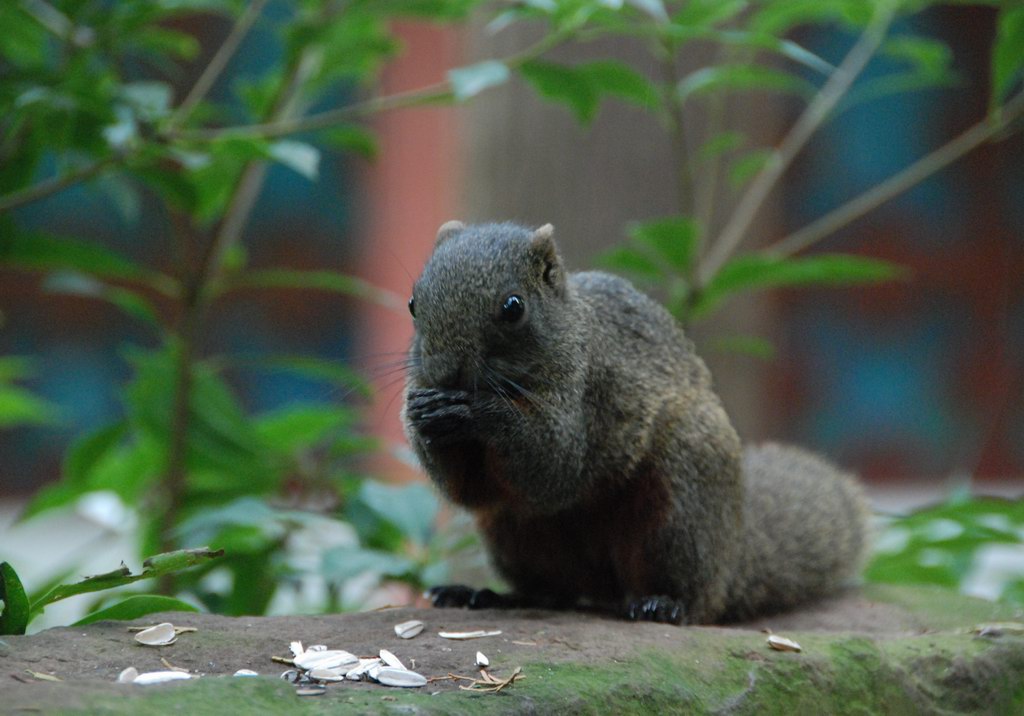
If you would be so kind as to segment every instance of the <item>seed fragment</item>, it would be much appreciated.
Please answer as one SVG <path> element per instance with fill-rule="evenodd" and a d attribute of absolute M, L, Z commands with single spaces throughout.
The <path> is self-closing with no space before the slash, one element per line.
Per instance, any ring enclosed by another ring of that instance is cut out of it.
<path fill-rule="evenodd" d="M 316 696 L 323 695 L 326 691 L 325 687 L 316 685 L 312 685 L 299 688 L 296 690 L 296 694 L 301 697 L 308 696 Z"/>
<path fill-rule="evenodd" d="M 191 674 L 178 671 L 160 671 L 138 674 L 131 683 L 138 685 L 150 685 L 179 680 L 187 680 L 193 678 Z"/>
<path fill-rule="evenodd" d="M 476 654 L 476 659 L 475 663 L 477 667 L 485 668 L 489 666 L 489 660 L 482 652 L 478 651 Z"/>
<path fill-rule="evenodd" d="M 409 670 L 386 666 L 380 669 L 377 676 L 377 680 L 382 684 L 389 686 L 414 688 L 426 685 L 427 681 L 423 675 Z"/>
<path fill-rule="evenodd" d="M 173 624 L 169 623 L 161 623 L 138 632 L 134 637 L 137 642 L 147 646 L 162 646 L 172 644 L 176 641 L 176 633 Z"/>
<path fill-rule="evenodd" d="M 787 638 L 772 634 L 767 637 L 767 643 L 772 649 L 781 651 L 800 652 L 802 651 L 801 646 L 796 642 Z"/>
<path fill-rule="evenodd" d="M 386 649 L 381 649 L 379 653 L 381 661 L 388 666 L 400 669 L 406 669 L 405 665 L 393 653 Z"/>
<path fill-rule="evenodd" d="M 397 636 L 404 639 L 409 639 L 413 638 L 422 632 L 424 628 L 424 623 L 419 620 L 411 620 L 394 625 L 394 630 Z"/>
<path fill-rule="evenodd" d="M 382 665 L 379 658 L 373 658 L 371 659 L 360 659 L 358 666 L 354 667 L 346 673 L 346 678 L 357 681 L 362 680 L 364 676 L 368 676 L 369 670 L 375 667 L 378 668 Z"/>
<path fill-rule="evenodd" d="M 314 651 L 312 647 L 294 659 L 295 666 L 301 669 L 308 670 L 318 667 L 327 668 L 332 668 L 346 666 L 351 667 L 359 662 L 358 657 L 345 650 L 322 650 Z"/>
<path fill-rule="evenodd" d="M 133 666 L 129 666 L 120 672 L 117 678 L 117 683 L 130 683 L 134 681 L 139 674 L 138 670 Z"/>
<path fill-rule="evenodd" d="M 501 631 L 490 631 L 476 630 L 478 631 L 462 632 L 439 632 L 438 635 L 443 638 L 457 640 L 462 640 L 496 636 L 501 634 Z"/>
<path fill-rule="evenodd" d="M 331 668 L 315 667 L 309 670 L 308 675 L 310 678 L 318 681 L 326 681 L 335 682 L 345 680 L 345 672 L 342 667 Z"/>
<path fill-rule="evenodd" d="M 259 675 L 256 671 L 248 669 L 239 669 L 232 675 L 235 677 L 255 677 Z"/>

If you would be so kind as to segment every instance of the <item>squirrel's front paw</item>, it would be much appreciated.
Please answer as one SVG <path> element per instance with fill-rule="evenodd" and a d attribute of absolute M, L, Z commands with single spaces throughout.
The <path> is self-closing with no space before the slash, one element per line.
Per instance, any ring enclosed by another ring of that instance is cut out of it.
<path fill-rule="evenodd" d="M 686 621 L 686 613 L 683 603 L 676 599 L 665 596 L 650 596 L 628 601 L 622 606 L 621 615 L 626 618 L 633 621 L 648 621 L 662 623 L 681 624 Z"/>
<path fill-rule="evenodd" d="M 470 395 L 466 391 L 454 390 L 444 390 L 429 388 L 411 388 L 406 397 L 406 417 L 423 440 L 428 444 L 446 439 L 456 438 L 463 434 L 472 423 L 472 412 L 469 405 Z"/>

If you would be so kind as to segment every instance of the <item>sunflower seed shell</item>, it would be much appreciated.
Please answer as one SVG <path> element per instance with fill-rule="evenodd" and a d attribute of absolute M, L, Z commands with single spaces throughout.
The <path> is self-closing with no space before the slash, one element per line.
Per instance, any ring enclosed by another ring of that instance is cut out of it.
<path fill-rule="evenodd" d="M 377 676 L 377 680 L 382 684 L 389 686 L 414 688 L 426 685 L 427 681 L 423 675 L 408 670 L 385 666 L 380 669 Z"/>

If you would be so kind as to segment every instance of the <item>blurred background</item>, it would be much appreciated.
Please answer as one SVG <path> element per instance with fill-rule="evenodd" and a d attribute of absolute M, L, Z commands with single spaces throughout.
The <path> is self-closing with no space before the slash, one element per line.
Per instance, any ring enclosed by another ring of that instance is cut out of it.
<path fill-rule="evenodd" d="M 814 249 L 878 257 L 909 268 L 909 278 L 870 286 L 785 288 L 737 296 L 691 331 L 743 439 L 795 442 L 826 455 L 864 478 L 876 503 L 889 512 L 944 500 L 957 488 L 1019 497 L 1024 486 L 1024 136 L 1008 131 L 1003 141 L 982 146 L 919 185 L 848 225 Z M 324 149 L 315 181 L 279 164 L 270 166 L 244 234 L 247 265 L 339 270 L 399 296 L 397 307 L 328 292 L 237 290 L 210 312 L 196 350 L 201 356 L 307 354 L 351 365 L 369 378 L 373 388 L 364 399 L 305 375 L 231 367 L 226 378 L 247 413 L 262 414 L 301 403 L 348 404 L 360 410 L 360 432 L 378 438 L 378 449 L 360 459 L 358 468 L 387 482 L 423 479 L 405 458 L 399 420 L 401 377 L 390 368 L 407 347 L 412 327 L 403 303 L 432 246 L 435 230 L 446 220 L 552 223 L 569 267 L 592 269 L 605 251 L 624 242 L 628 224 L 677 213 L 676 169 L 666 130 L 644 107 L 606 101 L 585 128 L 564 105 L 544 101 L 524 79 L 515 77 L 457 106 L 412 107 L 376 115 L 367 124 L 378 139 L 372 157 Z M 67 533 L 51 531 L 54 521 L 11 524 L 30 495 L 60 478 L 72 440 L 126 414 L 119 388 L 133 373 L 126 346 L 158 347 L 161 335 L 105 302 L 63 291 L 38 274 L 0 263 L 0 355 L 30 356 L 34 371 L 21 384 L 55 407 L 55 421 L 0 430 L 0 558 L 21 557 L 32 580 L 44 578 L 46 556 L 94 529 L 88 510 L 58 517 Z M 937 5 L 895 22 L 891 32 L 923 34 L 948 45 L 956 81 L 859 102 L 822 126 L 769 196 L 744 242 L 745 250 L 765 246 L 860 194 L 970 127 L 989 110 L 990 55 L 999 12 L 992 6 Z M 150 266 L 173 267 L 173 223 L 150 192 L 128 193 L 102 177 L 13 210 L 19 226 L 84 239 Z M 402 50 L 384 64 L 372 93 L 391 95 L 443 82 L 451 69 L 523 52 L 548 31 L 534 22 L 495 28 L 491 14 L 480 12 L 455 25 L 404 17 L 389 21 Z M 759 146 L 776 146 L 804 107 L 797 98 L 749 90 L 729 96 L 722 106 L 729 126 Z M 275 65 L 285 50 L 272 22 L 291 13 L 290 3 L 270 2 L 208 95 L 230 105 L 238 80 Z M 199 52 L 160 75 L 180 101 L 233 27 L 229 17 L 195 12 L 168 20 L 170 28 L 195 38 Z M 660 65 L 634 38 L 615 36 L 555 48 L 544 59 L 567 64 L 615 57 L 646 77 L 658 77 Z M 834 65 L 841 61 L 853 38 L 847 27 L 826 24 L 797 27 L 788 37 Z M 317 97 L 310 112 L 350 102 L 368 90 L 342 83 Z M 716 60 L 716 46 L 683 47 L 677 63 L 682 74 Z M 885 76 L 895 61 L 883 54 L 866 67 L 864 81 Z M 53 174 L 59 162 L 49 155 L 34 170 L 38 179 Z M 736 336 L 757 337 L 757 355 L 736 349 Z M 126 70 L 136 78 L 157 77 L 142 63 Z M 711 219 L 722 224 L 729 206 L 723 201 Z M 134 538 L 109 543 L 114 555 Z"/>

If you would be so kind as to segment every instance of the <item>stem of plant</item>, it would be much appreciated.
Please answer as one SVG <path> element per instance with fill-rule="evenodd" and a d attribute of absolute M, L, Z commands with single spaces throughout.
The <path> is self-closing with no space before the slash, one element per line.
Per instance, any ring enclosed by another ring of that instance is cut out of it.
<path fill-rule="evenodd" d="M 765 252 L 779 256 L 789 256 L 805 249 L 914 186 L 1002 132 L 1014 121 L 1024 115 L 1024 93 L 1021 93 L 989 117 L 975 124 L 952 140 L 886 180 L 805 227 L 784 238 L 767 248 Z"/>
<path fill-rule="evenodd" d="M 682 215 L 687 215 L 690 211 L 694 177 L 691 172 L 685 138 L 682 106 L 677 96 L 677 89 L 679 82 L 675 44 L 669 39 L 664 39 L 660 45 L 660 49 L 663 80 L 663 99 L 667 108 L 670 125 L 670 134 L 672 158 L 676 171 L 676 191 L 677 211 Z"/>
<path fill-rule="evenodd" d="M 741 243 L 765 200 L 795 157 L 842 98 L 883 41 L 893 18 L 892 10 L 888 5 L 878 12 L 850 51 L 801 115 L 747 189 L 725 227 L 710 247 L 708 254 L 701 263 L 699 274 L 699 285 L 704 286 L 728 260 Z"/>

